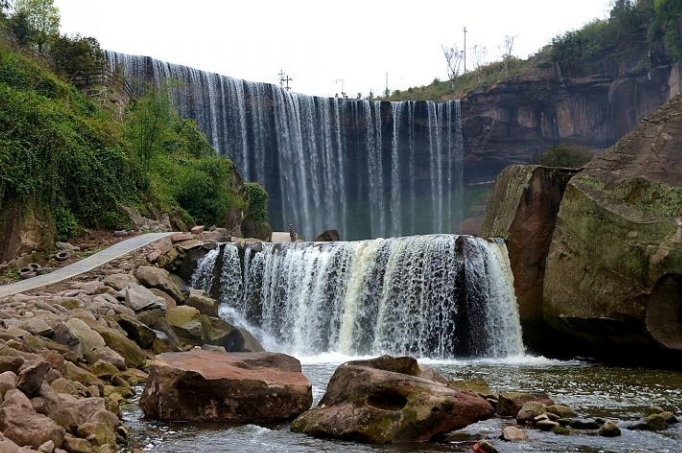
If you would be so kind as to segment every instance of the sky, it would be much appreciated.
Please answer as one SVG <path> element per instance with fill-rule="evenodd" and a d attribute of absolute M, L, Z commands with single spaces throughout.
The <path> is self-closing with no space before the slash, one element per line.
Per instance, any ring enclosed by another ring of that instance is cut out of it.
<path fill-rule="evenodd" d="M 471 69 L 471 49 L 474 45 L 486 48 L 488 61 L 499 60 L 505 37 L 514 37 L 513 55 L 524 58 L 535 53 L 556 36 L 581 27 L 594 19 L 607 17 L 612 0 L 393 0 L 345 0 L 341 1 L 305 0 L 273 1 L 269 0 L 53 0 L 61 14 L 61 33 L 95 37 L 104 49 L 145 56 L 247 80 L 278 84 L 281 70 L 290 77 L 291 91 L 320 96 L 332 96 L 343 91 L 352 96 L 383 93 L 387 85 L 390 91 L 429 84 L 436 78 L 447 81 L 447 70 L 442 45 L 464 48 L 463 27 L 467 28 L 466 45 L 469 53 L 467 69 Z"/>

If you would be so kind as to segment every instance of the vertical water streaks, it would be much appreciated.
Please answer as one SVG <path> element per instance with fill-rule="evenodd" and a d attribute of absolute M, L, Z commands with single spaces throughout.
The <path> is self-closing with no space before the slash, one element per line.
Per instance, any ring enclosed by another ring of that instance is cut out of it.
<path fill-rule="evenodd" d="M 240 265 L 235 246 L 225 244 L 221 262 L 216 260 L 217 253 L 210 252 L 199 264 L 193 283 L 199 287 L 207 281 L 203 276 L 220 273 L 220 299 L 234 317 L 262 330 L 263 335 L 274 338 L 282 351 L 298 355 L 313 355 L 329 351 L 352 355 L 381 354 L 385 353 L 437 358 L 468 357 L 501 357 L 523 353 L 519 317 L 504 243 L 466 236 L 446 235 L 431 235 L 352 242 L 264 244 L 262 252 L 246 251 L 242 284 Z M 219 272 L 209 267 L 214 264 L 224 266 Z"/>
<path fill-rule="evenodd" d="M 416 234 L 457 232 L 462 218 L 463 146 L 459 100 L 437 103 L 429 101 L 380 102 L 376 101 L 320 98 L 292 93 L 268 84 L 244 81 L 143 57 L 107 52 L 110 67 L 119 69 L 142 93 L 146 82 L 157 88 L 169 88 L 173 104 L 182 116 L 194 119 L 218 152 L 233 159 L 244 179 L 261 183 L 269 193 L 271 219 L 274 229 L 284 231 L 291 222 L 304 237 L 311 239 L 325 229 L 338 229 L 343 239 L 359 239 Z"/>

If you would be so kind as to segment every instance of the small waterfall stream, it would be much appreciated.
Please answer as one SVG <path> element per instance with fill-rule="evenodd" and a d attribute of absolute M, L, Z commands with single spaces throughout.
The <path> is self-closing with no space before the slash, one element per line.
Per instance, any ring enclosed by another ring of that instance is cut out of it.
<path fill-rule="evenodd" d="M 291 354 L 306 356 L 335 351 L 347 355 L 373 355 L 385 353 L 435 358 L 470 357 L 502 357 L 521 354 L 523 350 L 518 313 L 506 248 L 502 242 L 457 235 L 431 235 L 351 242 L 263 244 L 262 251 L 246 251 L 242 267 L 235 245 L 228 244 L 207 254 L 198 265 L 193 281 L 195 287 L 217 292 L 230 321 L 259 329 L 263 335 L 275 339 L 279 349 Z M 213 275 L 219 276 L 219 282 L 214 281 Z"/>

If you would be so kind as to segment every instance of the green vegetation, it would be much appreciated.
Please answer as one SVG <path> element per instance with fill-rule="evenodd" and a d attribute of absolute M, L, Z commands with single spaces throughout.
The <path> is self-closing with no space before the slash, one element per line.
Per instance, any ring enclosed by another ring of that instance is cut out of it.
<path fill-rule="evenodd" d="M 71 83 L 86 72 L 104 67 L 104 55 L 96 39 L 78 36 L 69 37 L 50 34 L 46 41 L 36 34 L 36 26 L 24 16 L 27 11 L 18 9 L 8 18 L 4 13 L 6 2 L 0 1 L 0 214 L 11 206 L 35 206 L 52 217 L 59 237 L 66 240 L 85 228 L 116 229 L 130 227 L 123 206 L 134 207 L 145 215 L 167 211 L 179 225 L 195 223 L 225 226 L 248 206 L 240 179 L 231 161 L 217 156 L 193 121 L 182 119 L 172 110 L 166 89 L 156 90 L 149 89 L 145 95 L 128 103 L 125 117 L 104 107 L 108 102 L 83 93 Z M 16 7 L 32 3 L 16 1 Z M 125 93 L 120 93 L 123 103 L 127 99 Z M 96 83 L 108 83 L 102 77 Z"/>
<path fill-rule="evenodd" d="M 576 168 L 584 167 L 593 158 L 595 154 L 588 149 L 573 145 L 572 145 L 562 143 L 552 147 L 544 154 L 540 156 L 537 163 L 540 165 L 551 167 Z"/>

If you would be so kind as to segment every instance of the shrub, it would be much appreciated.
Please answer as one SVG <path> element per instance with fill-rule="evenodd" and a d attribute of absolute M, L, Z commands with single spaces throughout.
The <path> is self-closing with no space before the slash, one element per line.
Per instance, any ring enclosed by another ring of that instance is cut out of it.
<path fill-rule="evenodd" d="M 548 149 L 538 160 L 538 164 L 550 167 L 580 168 L 586 165 L 595 155 L 591 150 L 578 146 L 562 143 Z"/>

